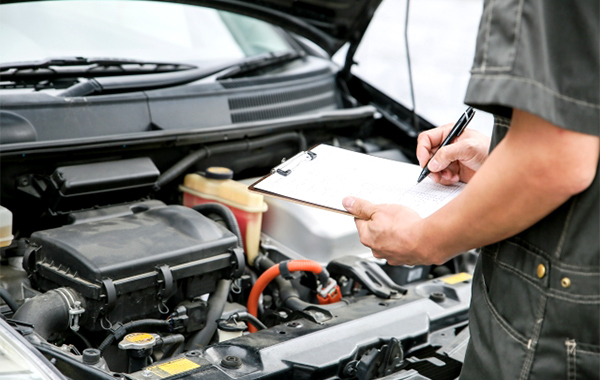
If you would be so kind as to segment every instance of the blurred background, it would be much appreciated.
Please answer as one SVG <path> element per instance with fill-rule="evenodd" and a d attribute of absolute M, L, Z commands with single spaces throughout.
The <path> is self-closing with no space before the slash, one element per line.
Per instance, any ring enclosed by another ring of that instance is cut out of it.
<path fill-rule="evenodd" d="M 483 7 L 483 0 L 412 0 L 410 4 L 408 23 L 408 37 L 415 96 L 416 110 L 419 114 L 437 126 L 449 123 L 454 123 L 466 108 L 463 102 L 468 82 L 475 49 L 476 36 Z M 404 30 L 406 10 L 406 0 L 384 0 L 378 9 L 356 54 L 355 59 L 358 63 L 352 72 L 376 87 L 411 110 L 412 108 L 404 36 Z M 490 115 L 479 110 L 469 127 L 490 135 L 494 118 Z M 342 65 L 345 50 L 341 50 L 333 59 Z"/>

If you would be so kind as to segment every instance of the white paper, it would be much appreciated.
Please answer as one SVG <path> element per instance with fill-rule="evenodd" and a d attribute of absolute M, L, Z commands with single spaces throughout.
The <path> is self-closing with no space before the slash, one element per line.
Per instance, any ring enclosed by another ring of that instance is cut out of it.
<path fill-rule="evenodd" d="M 426 217 L 445 205 L 460 193 L 464 187 L 463 183 L 447 186 L 437 184 L 427 177 L 417 185 L 418 177 L 422 169 L 417 165 L 409 164 L 367 155 L 322 144 L 311 150 L 317 155 L 313 160 L 305 153 L 294 157 L 278 168 L 285 170 L 291 170 L 290 174 L 286 176 L 275 173 L 255 185 L 255 188 L 310 203 L 343 211 L 342 201 L 345 196 L 352 196 L 364 199 L 376 204 L 399 204 L 412 208 L 422 217 Z"/>

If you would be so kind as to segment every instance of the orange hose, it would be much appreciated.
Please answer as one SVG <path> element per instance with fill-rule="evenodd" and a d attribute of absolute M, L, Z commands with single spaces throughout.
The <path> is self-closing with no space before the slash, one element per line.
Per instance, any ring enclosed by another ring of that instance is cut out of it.
<path fill-rule="evenodd" d="M 275 264 L 264 272 L 257 280 L 252 289 L 247 303 L 248 311 L 251 315 L 257 317 L 258 302 L 260 296 L 268 284 L 279 275 L 280 275 L 279 264 Z M 311 260 L 290 260 L 287 265 L 289 272 L 302 271 L 312 272 L 318 274 L 322 272 L 323 268 L 319 263 Z M 258 330 L 248 321 L 249 332 L 253 333 Z"/>

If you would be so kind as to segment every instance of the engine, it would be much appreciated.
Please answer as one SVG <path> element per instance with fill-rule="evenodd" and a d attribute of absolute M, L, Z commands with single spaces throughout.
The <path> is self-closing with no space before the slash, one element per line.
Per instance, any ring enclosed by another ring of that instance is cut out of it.
<path fill-rule="evenodd" d="M 141 203 L 130 206 L 131 214 L 114 217 L 108 215 L 101 219 L 87 222 L 80 220 L 75 224 L 34 233 L 28 241 L 27 254 L 24 259 L 26 269 L 37 290 L 46 291 L 61 287 L 70 288 L 83 298 L 85 311 L 77 323 L 90 331 L 98 331 L 117 322 L 124 323 L 143 318 L 159 318 L 170 313 L 167 303 L 176 304 L 214 292 L 217 282 L 224 278 L 239 277 L 244 268 L 243 251 L 238 246 L 238 239 L 233 233 L 193 210 L 182 206 L 149 205 Z M 195 322 L 198 328 L 203 327 L 199 320 Z"/>
<path fill-rule="evenodd" d="M 2 315 L 62 371 L 74 378 L 179 379 L 331 378 L 369 380 L 396 374 L 404 379 L 452 379 L 458 376 L 468 337 L 467 318 L 470 290 L 470 269 L 472 252 L 443 266 L 393 267 L 372 257 L 370 251 L 360 244 L 352 218 L 275 199 L 249 200 L 246 188 L 255 178 L 234 182 L 223 169 L 188 175 L 177 188 L 167 188 L 169 197 L 140 197 L 162 180 L 150 159 L 140 158 L 95 164 L 80 164 L 56 168 L 51 176 L 26 175 L 27 182 L 18 182 L 30 194 L 35 193 L 46 214 L 39 217 L 52 223 L 27 224 L 14 215 L 23 234 L 2 250 Z"/>

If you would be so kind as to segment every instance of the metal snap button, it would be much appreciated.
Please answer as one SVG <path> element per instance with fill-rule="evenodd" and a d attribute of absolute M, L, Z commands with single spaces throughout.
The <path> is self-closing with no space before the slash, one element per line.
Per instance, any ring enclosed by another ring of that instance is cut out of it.
<path fill-rule="evenodd" d="M 563 279 L 562 277 L 561 283 L 562 287 L 566 288 L 570 287 L 571 283 L 571 281 L 568 277 L 564 277 Z"/>
<path fill-rule="evenodd" d="M 537 268 L 537 275 L 540 279 L 544 277 L 546 273 L 546 268 L 543 264 L 539 264 Z"/>

